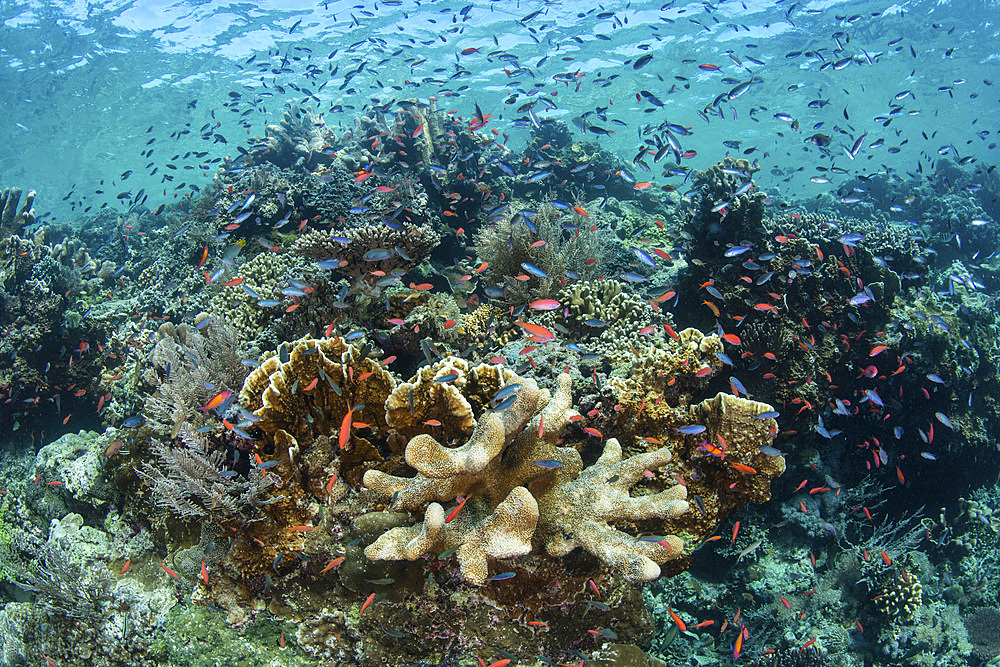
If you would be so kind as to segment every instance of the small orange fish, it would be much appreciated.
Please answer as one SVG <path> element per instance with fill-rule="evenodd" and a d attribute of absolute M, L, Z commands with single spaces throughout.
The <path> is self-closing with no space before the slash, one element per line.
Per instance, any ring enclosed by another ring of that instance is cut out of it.
<path fill-rule="evenodd" d="M 432 283 L 428 283 L 414 284 L 412 281 L 409 285 L 411 289 L 418 291 L 426 291 L 432 289 L 433 287 Z"/>
<path fill-rule="evenodd" d="M 203 580 L 206 585 L 208 584 L 208 575 L 204 557 L 202 557 L 201 562 L 201 572 Z"/>
<path fill-rule="evenodd" d="M 756 474 L 757 472 L 755 469 L 747 465 L 742 464 L 738 463 L 730 463 L 731 467 L 745 474 Z"/>
<path fill-rule="evenodd" d="M 722 337 L 723 340 L 733 345 L 737 346 L 741 345 L 741 339 L 737 335 L 733 334 L 724 334 Z"/>
<path fill-rule="evenodd" d="M 313 390 L 317 386 L 319 377 L 318 379 L 318 377 L 312 380 L 305 388 L 304 386 L 304 391 L 309 391 Z"/>
<path fill-rule="evenodd" d="M 876 356 L 889 348 L 885 345 L 877 345 L 870 351 L 869 356 L 872 357 Z"/>
<path fill-rule="evenodd" d="M 669 613 L 678 628 L 682 632 L 686 632 L 687 630 L 686 624 L 684 622 L 675 612 L 668 608 Z"/>
<path fill-rule="evenodd" d="M 300 532 L 305 532 L 313 530 L 314 526 L 303 525 L 298 526 L 287 527 L 287 531 Z"/>
<path fill-rule="evenodd" d="M 589 216 L 586 210 L 579 206 L 573 206 L 573 210 L 580 215 L 585 217 Z"/>
<path fill-rule="evenodd" d="M 476 273 L 480 273 L 485 270 L 488 266 L 488 262 L 483 261 L 474 271 Z"/>
<path fill-rule="evenodd" d="M 546 328 L 539 325 L 519 321 L 515 323 L 533 336 L 532 337 L 540 342 L 547 342 L 556 340 L 554 334 Z"/>
<path fill-rule="evenodd" d="M 458 514 L 467 502 L 468 497 L 464 497 L 459 503 L 448 515 L 445 520 L 446 524 L 451 522 Z"/>
<path fill-rule="evenodd" d="M 124 574 L 129 570 L 131 563 L 130 559 L 127 559 L 125 563 L 121 569 L 119 573 L 119 575 L 123 575 Z"/>
<path fill-rule="evenodd" d="M 435 427 L 439 427 L 443 424 L 438 420 L 434 419 L 429 419 L 425 421 L 424 420 L 423 424 L 429 426 Z"/>
<path fill-rule="evenodd" d="M 599 438 L 603 438 L 602 433 L 598 430 L 592 427 L 584 427 L 584 432 L 591 436 Z"/>
<path fill-rule="evenodd" d="M 336 482 L 337 476 L 335 472 L 331 477 L 328 483 L 327 487 L 327 491 L 328 495 L 332 493 L 332 488 Z"/>
<path fill-rule="evenodd" d="M 319 574 L 324 574 L 330 570 L 335 568 L 342 564 L 345 560 L 345 556 L 341 556 L 332 560 L 321 570 Z"/>
<path fill-rule="evenodd" d="M 232 395 L 232 391 L 222 391 L 217 394 L 205 405 L 198 408 L 200 410 L 206 411 L 213 410 L 220 406 Z"/>
<path fill-rule="evenodd" d="M 176 572 L 169 568 L 160 560 L 159 564 L 161 568 L 169 575 L 175 579 L 179 580 L 179 576 Z"/>
<path fill-rule="evenodd" d="M 545 245 L 548 243 L 544 240 L 539 240 L 529 245 L 529 249 L 532 249 L 540 247 Z"/>
<path fill-rule="evenodd" d="M 701 303 L 707 306 L 713 313 L 716 317 L 720 317 L 720 310 L 715 303 L 705 300 Z"/>
<path fill-rule="evenodd" d="M 203 266 L 207 258 L 208 254 L 208 250 L 207 245 L 205 245 L 202 252 L 199 260 L 197 264 L 196 268 L 199 269 Z"/>
<path fill-rule="evenodd" d="M 364 612 L 373 601 L 375 597 L 375 593 L 373 591 L 368 597 L 362 605 L 360 610 L 359 615 Z"/>
<path fill-rule="evenodd" d="M 244 282 L 245 278 L 239 277 L 230 280 L 222 284 L 224 287 L 237 286 Z"/>

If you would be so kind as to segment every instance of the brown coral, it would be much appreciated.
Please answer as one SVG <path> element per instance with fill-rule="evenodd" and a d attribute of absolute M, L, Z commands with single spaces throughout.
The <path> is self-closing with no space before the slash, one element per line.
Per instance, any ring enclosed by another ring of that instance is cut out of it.
<path fill-rule="evenodd" d="M 300 237 L 292 248 L 294 252 L 304 257 L 319 261 L 340 260 L 337 270 L 343 274 L 354 277 L 369 275 L 374 271 L 380 271 L 382 275 L 401 274 L 413 268 L 430 255 L 431 251 L 440 243 L 440 236 L 428 225 L 415 225 L 408 222 L 399 222 L 400 229 L 391 228 L 382 223 L 358 225 L 345 232 L 313 230 Z"/>
<path fill-rule="evenodd" d="M 457 448 L 446 448 L 426 434 L 412 438 L 406 448 L 406 461 L 419 472 L 415 477 L 397 477 L 373 470 L 365 474 L 364 484 L 381 497 L 393 499 L 393 508 L 414 512 L 424 510 L 423 521 L 412 527 L 392 528 L 365 551 L 371 559 L 414 559 L 436 551 L 457 548 L 463 577 L 481 586 L 488 577 L 487 557 L 512 557 L 529 552 L 532 538 L 551 555 L 562 556 L 579 545 L 633 580 L 648 580 L 659 575 L 658 563 L 680 555 L 683 545 L 675 536 L 647 543 L 611 528 L 611 521 L 674 517 L 688 509 L 681 486 L 654 495 L 632 498 L 628 492 L 647 468 L 660 468 L 671 459 L 667 449 L 622 460 L 618 441 L 608 440 L 604 455 L 586 470 L 577 450 L 553 444 L 575 411 L 571 407 L 570 377 L 561 375 L 553 398 L 532 380 L 511 375 L 507 381 L 520 384 L 514 404 L 499 412 L 488 412 L 481 418 L 468 442 Z M 443 523 L 443 508 L 435 501 L 449 501 L 463 495 L 465 503 L 453 525 Z"/>
<path fill-rule="evenodd" d="M 21 228 L 34 222 L 35 214 L 32 205 L 36 192 L 30 189 L 25 196 L 25 202 L 19 211 L 17 207 L 22 193 L 20 188 L 14 187 L 4 189 L 0 195 L 0 239 L 17 233 Z"/>

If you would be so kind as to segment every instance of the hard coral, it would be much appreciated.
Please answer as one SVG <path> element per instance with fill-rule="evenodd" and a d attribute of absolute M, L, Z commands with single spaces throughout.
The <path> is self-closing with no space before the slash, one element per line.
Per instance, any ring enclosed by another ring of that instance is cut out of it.
<path fill-rule="evenodd" d="M 572 415 L 569 375 L 560 375 L 555 396 L 539 389 L 534 381 L 511 374 L 506 382 L 520 384 L 514 404 L 499 412 L 490 411 L 480 419 L 470 439 L 461 447 L 448 449 L 426 434 L 411 438 L 406 449 L 406 460 L 419 473 L 414 477 L 397 477 L 373 470 L 365 473 L 364 484 L 381 497 L 393 499 L 393 508 L 425 513 L 421 524 L 389 530 L 365 551 L 371 559 L 414 559 L 436 551 L 457 548 L 463 576 L 474 584 L 484 584 L 489 574 L 486 558 L 525 555 L 531 548 L 531 540 L 551 555 L 563 556 L 579 545 L 633 580 L 654 579 L 660 572 L 657 564 L 681 554 L 683 544 L 673 536 L 650 544 L 611 528 L 611 521 L 675 517 L 687 509 L 682 486 L 651 496 L 633 499 L 628 492 L 647 468 L 660 468 L 671 459 L 666 449 L 621 461 L 621 447 L 610 439 L 600 460 L 585 470 L 577 450 L 554 445 Z M 453 522 L 442 522 L 443 509 L 437 502 L 451 500 L 461 495 L 466 499 Z"/>
<path fill-rule="evenodd" d="M 29 190 L 26 195 L 24 204 L 19 211 L 17 207 L 22 193 L 20 188 L 5 188 L 0 195 L 0 239 L 16 234 L 22 227 L 34 223 L 35 215 L 32 206 L 35 195 L 35 190 Z"/>
<path fill-rule="evenodd" d="M 440 241 L 440 236 L 428 225 L 416 225 L 404 222 L 399 225 L 403 229 L 394 229 L 380 223 L 356 226 L 345 232 L 323 231 L 312 231 L 302 236 L 293 247 L 294 253 L 318 261 L 340 260 L 337 270 L 346 275 L 354 276 L 370 275 L 373 270 L 385 275 L 395 272 L 400 274 L 413 268 L 427 257 Z"/>

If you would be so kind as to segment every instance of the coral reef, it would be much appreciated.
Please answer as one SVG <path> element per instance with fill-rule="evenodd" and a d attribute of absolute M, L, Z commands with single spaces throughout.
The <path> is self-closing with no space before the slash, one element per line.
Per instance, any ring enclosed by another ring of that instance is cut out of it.
<path fill-rule="evenodd" d="M 424 520 L 414 528 L 393 528 L 366 550 L 368 557 L 378 559 L 413 559 L 436 550 L 456 549 L 464 578 L 482 586 L 489 575 L 485 557 L 507 558 L 528 553 L 535 528 L 542 547 L 551 555 L 564 556 L 578 545 L 634 580 L 648 580 L 659 576 L 658 563 L 679 555 L 684 545 L 676 537 L 648 543 L 611 528 L 609 522 L 650 518 L 669 519 L 687 511 L 684 486 L 678 485 L 656 495 L 632 499 L 627 490 L 641 478 L 643 469 L 658 469 L 671 461 L 668 449 L 623 460 L 617 441 L 609 440 L 600 459 L 585 470 L 577 450 L 553 445 L 572 415 L 569 376 L 562 374 L 552 399 L 531 380 L 511 376 L 509 382 L 518 386 L 515 402 L 501 412 L 483 414 L 469 440 L 459 448 L 447 449 L 427 434 L 413 437 L 406 446 L 406 461 L 419 473 L 413 478 L 399 478 L 375 470 L 365 474 L 365 485 L 382 498 L 393 499 L 392 507 L 411 511 L 424 509 Z M 443 507 L 434 501 L 448 501 L 460 496 L 465 499 L 453 526 L 443 526 Z M 503 455 L 510 446 L 513 454 Z"/>
<path fill-rule="evenodd" d="M 35 213 L 32 207 L 36 192 L 30 189 L 25 195 L 25 202 L 19 211 L 17 207 L 23 191 L 19 188 L 13 187 L 4 189 L 0 194 L 0 239 L 17 234 L 22 227 L 32 225 L 35 220 Z"/>

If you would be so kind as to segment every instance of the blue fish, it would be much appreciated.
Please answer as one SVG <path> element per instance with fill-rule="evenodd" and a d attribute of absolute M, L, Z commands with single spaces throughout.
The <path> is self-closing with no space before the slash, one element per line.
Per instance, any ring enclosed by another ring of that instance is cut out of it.
<path fill-rule="evenodd" d="M 656 264 L 653 258 L 647 253 L 640 248 L 632 248 L 633 254 L 643 263 L 651 267 L 655 268 Z"/>
<path fill-rule="evenodd" d="M 144 419 L 142 415 L 135 415 L 125 419 L 122 424 L 122 428 L 135 428 L 139 426 L 143 423 Z"/>
<path fill-rule="evenodd" d="M 523 261 L 520 265 L 526 272 L 537 277 L 542 278 L 549 278 L 548 274 L 546 273 L 536 266 L 532 264 Z"/>
<path fill-rule="evenodd" d="M 434 381 L 438 383 L 445 383 L 450 382 L 458 378 L 460 376 L 456 373 L 452 373 L 445 375 L 435 379 Z"/>
<path fill-rule="evenodd" d="M 702 425 L 690 425 L 674 429 L 679 433 L 686 435 L 696 435 L 701 433 L 705 431 L 706 427 Z"/>
<path fill-rule="evenodd" d="M 780 415 L 780 413 L 776 411 L 767 411 L 756 415 L 756 419 L 764 420 L 765 419 L 777 419 Z"/>
<path fill-rule="evenodd" d="M 510 579 L 516 576 L 516 573 L 512 572 L 507 572 L 505 573 L 498 574 L 489 578 L 488 581 L 500 581 Z"/>
<path fill-rule="evenodd" d="M 516 395 L 511 395 L 504 400 L 500 403 L 490 409 L 490 411 L 495 412 L 503 411 L 512 405 L 516 401 L 517 397 Z"/>
<path fill-rule="evenodd" d="M 366 261 L 381 261 L 392 257 L 395 253 L 395 251 L 382 248 L 377 248 L 367 251 L 362 259 Z"/>
<path fill-rule="evenodd" d="M 553 469 L 561 467 L 562 463 L 556 460 L 541 460 L 539 461 L 534 461 L 533 464 L 543 468 L 549 469 Z"/>
<path fill-rule="evenodd" d="M 498 401 L 514 393 L 520 389 L 522 385 L 520 384 L 511 384 L 502 388 L 495 393 L 491 400 L 493 402 Z"/>
<path fill-rule="evenodd" d="M 626 281 L 631 283 L 644 282 L 648 281 L 647 278 L 639 274 L 629 272 L 621 273 L 621 278 Z"/>

